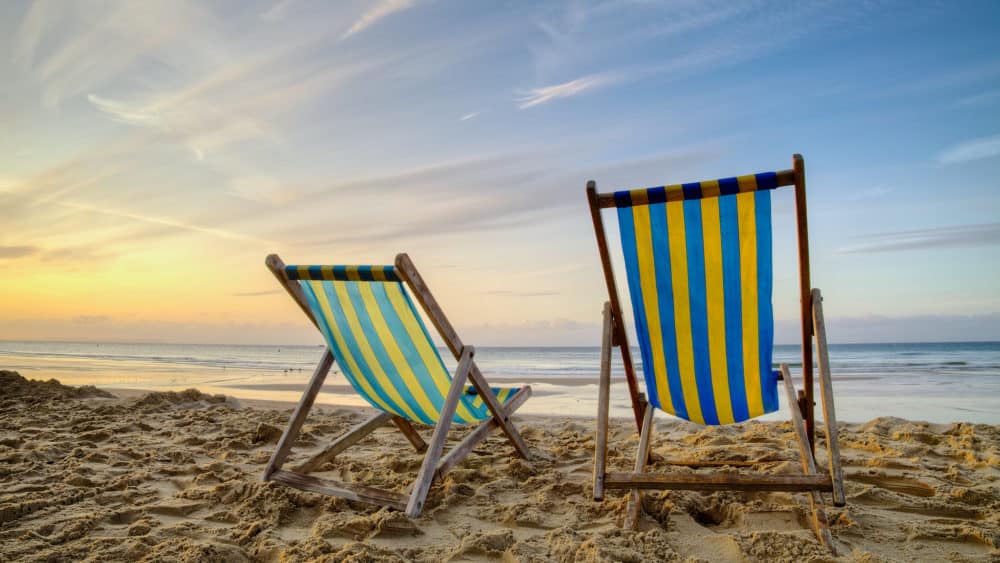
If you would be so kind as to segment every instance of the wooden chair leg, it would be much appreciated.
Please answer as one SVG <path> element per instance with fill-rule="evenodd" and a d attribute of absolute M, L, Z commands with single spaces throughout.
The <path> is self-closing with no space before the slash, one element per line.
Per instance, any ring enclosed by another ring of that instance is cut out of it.
<path fill-rule="evenodd" d="M 644 416 L 635 465 L 635 474 L 643 474 L 649 455 L 649 450 L 653 428 L 654 408 L 646 402 L 644 410 Z M 627 529 L 637 529 L 638 521 L 642 508 L 642 489 L 635 488 L 630 491 L 626 515 L 623 527 Z"/>
<path fill-rule="evenodd" d="M 787 363 L 780 366 L 792 418 L 793 427 L 796 433 L 803 470 L 805 474 L 810 476 L 817 475 L 817 470 L 810 446 L 803 417 L 797 408 L 793 406 L 796 402 L 796 395 Z M 830 550 L 832 554 L 836 556 L 836 549 L 829 528 L 828 520 L 822 505 L 822 497 L 818 491 L 810 491 L 809 496 L 814 531 L 818 540 Z"/>
<path fill-rule="evenodd" d="M 833 484 L 832 496 L 834 505 L 840 507 L 846 505 L 838 438 L 838 426 L 835 411 L 824 317 L 823 312 L 821 291 L 814 287 L 812 294 L 815 338 L 817 342 L 818 362 L 818 373 L 820 381 L 820 390 L 824 420 L 827 437 L 826 443 L 829 469 Z"/>
<path fill-rule="evenodd" d="M 311 378 L 309 385 L 305 391 L 278 443 L 275 450 L 266 466 L 262 477 L 262 481 L 268 481 L 274 472 L 280 469 L 298 436 L 305 420 L 314 403 L 316 397 L 322 386 L 334 360 L 331 350 L 327 347 L 320 361 Z"/>
<path fill-rule="evenodd" d="M 426 451 L 428 446 L 411 423 L 407 420 L 397 415 L 392 415 L 392 421 L 414 447 L 418 453 L 422 453 Z"/>
<path fill-rule="evenodd" d="M 466 382 L 473 361 L 474 349 L 470 346 L 463 349 L 452 385 L 446 397 L 433 435 L 416 480 L 406 508 L 406 515 L 411 518 L 416 518 L 422 511 L 427 494 L 432 483 L 439 459 L 442 453 L 449 429 Z"/>
<path fill-rule="evenodd" d="M 595 455 L 593 481 L 593 496 L 596 501 L 602 500 L 604 495 L 604 482 L 606 471 L 607 450 L 609 415 L 610 377 L 611 350 L 612 346 L 611 337 L 612 332 L 610 303 L 606 301 L 603 312 L 603 330 L 600 369 L 597 426 L 595 442 Z"/>

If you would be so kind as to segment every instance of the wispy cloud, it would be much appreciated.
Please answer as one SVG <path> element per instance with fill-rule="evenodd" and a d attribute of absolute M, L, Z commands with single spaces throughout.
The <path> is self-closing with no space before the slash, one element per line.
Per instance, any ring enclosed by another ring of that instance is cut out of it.
<path fill-rule="evenodd" d="M 24 245 L 20 246 L 0 246 L 0 259 L 8 259 L 19 258 L 36 254 L 40 250 L 37 246 Z"/>
<path fill-rule="evenodd" d="M 463 115 L 460 117 L 460 121 L 466 121 L 474 118 L 478 116 L 482 112 L 478 111 L 474 111 L 476 112 L 471 112 Z"/>
<path fill-rule="evenodd" d="M 852 254 L 886 252 L 945 247 L 958 247 L 987 246 L 1000 244 L 1000 222 L 991 224 L 965 225 L 914 230 L 880 234 L 867 237 L 867 241 L 861 244 L 839 248 L 837 254 Z"/>
<path fill-rule="evenodd" d="M 961 163 L 1000 156 L 1000 134 L 992 136 L 974 139 L 960 143 L 947 149 L 938 155 L 936 159 L 939 163 L 946 164 L 952 164 Z"/>
<path fill-rule="evenodd" d="M 345 39 L 368 28 L 380 20 L 385 18 L 395 13 L 408 9 L 414 5 L 414 0 L 380 0 L 376 4 L 361 15 L 351 26 L 348 30 L 341 35 L 341 39 Z"/>
<path fill-rule="evenodd" d="M 558 295 L 559 292 L 552 290 L 539 290 L 535 291 L 525 290 L 491 290 L 482 292 L 483 294 L 510 297 L 546 297 Z"/>
<path fill-rule="evenodd" d="M 532 89 L 518 99 L 518 105 L 519 109 L 525 109 L 546 103 L 557 99 L 575 96 L 585 92 L 612 84 L 621 80 L 621 77 L 613 74 L 592 74 L 563 83 Z"/>
<path fill-rule="evenodd" d="M 987 104 L 998 101 L 1000 101 L 1000 89 L 995 89 L 968 96 L 961 99 L 957 102 L 958 105 L 965 106 Z"/>
<path fill-rule="evenodd" d="M 131 219 L 136 221 L 169 227 L 179 230 L 194 232 L 210 235 L 222 239 L 272 244 L 274 242 L 220 228 L 206 227 L 199 225 L 165 217 L 150 216 L 125 210 L 101 207 L 79 203 L 67 202 L 59 202 L 59 205 L 78 210 L 102 214 L 117 217 Z"/>
<path fill-rule="evenodd" d="M 272 295 L 279 294 L 284 291 L 280 289 L 272 289 L 270 290 L 265 290 L 245 292 L 239 292 L 231 294 L 232 296 L 237 297 L 256 297 Z"/>

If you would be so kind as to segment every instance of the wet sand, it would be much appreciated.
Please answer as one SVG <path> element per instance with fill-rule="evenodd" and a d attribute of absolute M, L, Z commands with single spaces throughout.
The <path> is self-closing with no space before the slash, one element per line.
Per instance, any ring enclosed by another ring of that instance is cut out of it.
<path fill-rule="evenodd" d="M 848 507 L 827 509 L 840 556 L 832 558 L 808 529 L 806 497 L 797 494 L 669 491 L 647 493 L 639 532 L 617 529 L 625 507 L 624 495 L 610 492 L 602 503 L 590 498 L 594 430 L 591 418 L 515 416 L 536 458 L 530 463 L 516 458 L 501 436 L 495 434 L 431 490 L 423 516 L 411 521 L 400 513 L 260 482 L 259 476 L 292 409 L 288 403 L 234 400 L 193 391 L 160 393 L 105 391 L 26 381 L 8 371 L 0 374 L 0 560 L 295 561 L 299 560 L 412 561 L 642 561 L 646 560 L 711 561 L 997 561 L 1000 551 L 1000 426 L 977 424 L 930 424 L 887 417 L 840 427 Z M 665 471 L 664 459 L 759 460 L 758 471 L 796 474 L 800 467 L 790 424 L 758 422 L 708 429 L 672 420 L 660 420 L 653 445 L 653 471 Z M 328 464 L 319 474 L 403 492 L 422 460 L 399 433 L 387 426 Z M 314 410 L 288 464 L 303 460 L 373 412 L 369 409 L 323 405 Z M 624 471 L 632 465 L 638 435 L 629 419 L 615 419 L 611 429 L 610 469 Z M 453 444 L 468 430 L 453 432 Z"/>

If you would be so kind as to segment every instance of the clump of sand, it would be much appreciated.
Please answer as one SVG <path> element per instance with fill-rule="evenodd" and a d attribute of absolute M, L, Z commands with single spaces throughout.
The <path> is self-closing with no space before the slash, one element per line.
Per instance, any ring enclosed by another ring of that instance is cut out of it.
<path fill-rule="evenodd" d="M 620 530 L 625 496 L 611 492 L 599 504 L 591 499 L 593 420 L 552 417 L 517 417 L 536 458 L 530 462 L 514 458 L 501 436 L 491 437 L 432 489 L 423 515 L 414 521 L 397 512 L 258 481 L 292 409 L 241 408 L 231 400 L 194 391 L 109 400 L 103 391 L 74 389 L 54 382 L 30 382 L 11 372 L 0 372 L 4 392 L 0 407 L 0 560 L 293 561 L 653 561 L 996 561 L 1000 555 L 1000 427 L 985 425 L 938 425 L 885 418 L 840 428 L 849 506 L 827 509 L 841 556 L 834 558 L 812 536 L 804 496 L 784 493 L 648 491 L 638 532 Z M 711 429 L 674 421 L 660 421 L 653 445 L 653 471 L 704 471 L 666 466 L 670 459 L 739 459 L 759 462 L 753 470 L 776 473 L 799 471 L 791 425 L 757 422 Z M 422 459 L 396 430 L 386 426 L 320 469 L 321 475 L 404 492 Z M 303 461 L 370 413 L 359 408 L 314 409 L 287 464 Z M 611 426 L 609 462 L 613 471 L 630 469 L 638 437 L 630 420 L 614 420 Z"/>
<path fill-rule="evenodd" d="M 54 400 L 77 399 L 94 397 L 115 398 L 113 394 L 92 386 L 74 387 L 63 385 L 57 380 L 51 379 L 47 381 L 31 380 L 25 378 L 16 371 L 0 370 L 0 387 L 3 391 L 2 399 L 15 399 L 22 402 L 33 403 Z"/>

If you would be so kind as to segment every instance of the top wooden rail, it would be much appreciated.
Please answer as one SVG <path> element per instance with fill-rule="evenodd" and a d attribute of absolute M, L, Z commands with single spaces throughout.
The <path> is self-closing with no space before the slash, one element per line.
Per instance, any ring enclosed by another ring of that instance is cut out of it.
<path fill-rule="evenodd" d="M 775 172 L 777 180 L 777 187 L 790 186 L 795 185 L 795 180 L 796 174 L 795 170 L 790 169 Z M 611 208 L 616 207 L 615 192 L 597 193 L 599 208 Z"/>

